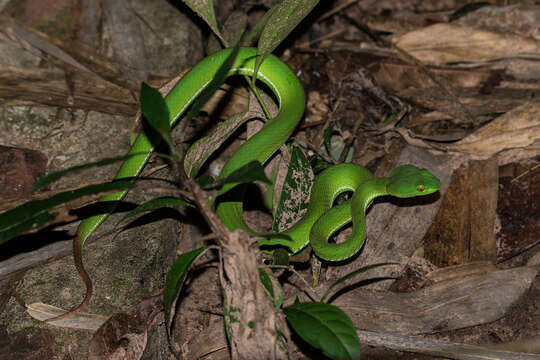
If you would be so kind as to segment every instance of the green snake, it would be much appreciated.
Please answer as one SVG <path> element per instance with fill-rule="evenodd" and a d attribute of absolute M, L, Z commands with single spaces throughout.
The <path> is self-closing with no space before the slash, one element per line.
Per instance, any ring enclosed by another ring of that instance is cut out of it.
<path fill-rule="evenodd" d="M 428 171 L 409 165 L 396 168 L 388 178 L 375 179 L 364 167 L 351 164 L 340 164 L 325 170 L 318 178 L 314 184 L 307 213 L 298 223 L 284 233 L 288 238 L 279 237 L 260 240 L 260 245 L 277 245 L 289 247 L 291 253 L 296 253 L 310 243 L 314 251 L 320 258 L 331 261 L 342 260 L 352 256 L 360 249 L 365 237 L 365 211 L 375 197 L 385 195 L 407 197 L 429 194 L 438 190 L 441 182 Z M 305 105 L 305 94 L 300 82 L 292 71 L 275 56 L 266 57 L 255 75 L 256 48 L 240 48 L 228 75 L 254 75 L 269 87 L 277 99 L 279 107 L 279 114 L 266 122 L 262 129 L 243 144 L 226 163 L 220 175 L 221 179 L 252 161 L 265 162 L 286 142 L 303 116 Z M 226 61 L 232 50 L 226 49 L 205 58 L 189 71 L 175 86 L 165 98 L 170 114 L 169 122 L 172 127 L 185 111 L 209 84 L 222 64 Z M 87 294 L 82 303 L 71 311 L 51 320 L 62 318 L 77 312 L 87 304 L 92 294 L 92 283 L 82 264 L 82 250 L 84 243 L 109 214 L 105 213 L 87 218 L 80 223 L 74 243 L 75 264 L 87 287 Z M 145 133 L 139 133 L 128 154 L 134 154 L 123 162 L 115 179 L 130 178 L 138 176 L 155 148 Z M 216 205 L 216 212 L 225 225 L 231 230 L 241 229 L 251 234 L 258 235 L 245 224 L 242 214 L 242 198 L 227 197 Z M 354 233 L 344 244 L 328 244 L 328 238 L 338 229 L 352 220 Z M 345 191 L 356 191 L 350 201 L 332 208 L 335 197 Z M 119 201 L 126 195 L 127 190 L 102 197 L 99 201 Z M 227 184 L 221 189 L 222 194 L 234 188 L 237 184 Z"/>

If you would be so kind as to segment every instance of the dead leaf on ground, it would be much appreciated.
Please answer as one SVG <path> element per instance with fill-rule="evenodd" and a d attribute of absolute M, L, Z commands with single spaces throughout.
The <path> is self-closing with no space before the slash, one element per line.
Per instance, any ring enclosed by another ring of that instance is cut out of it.
<path fill-rule="evenodd" d="M 461 62 L 482 62 L 518 56 L 526 54 L 537 53 L 537 43 L 533 40 L 469 27 L 450 24 L 436 24 L 431 26 L 412 31 L 393 40 L 394 44 L 412 56 L 424 63 L 438 65 Z"/>
<path fill-rule="evenodd" d="M 79 312 L 79 313 L 64 319 L 48 322 L 48 324 L 60 327 L 95 331 L 109 318 L 106 316 Z M 42 321 L 64 314 L 66 310 L 46 304 L 40 303 L 33 303 L 28 305 L 27 306 L 27 311 L 30 316 L 37 320 Z"/>
<path fill-rule="evenodd" d="M 504 150 L 512 149 L 525 148 L 533 144 L 540 139 L 540 119 L 537 114 L 540 114 L 540 102 L 536 101 L 527 103 L 512 110 L 497 118 L 457 143 L 448 145 L 448 149 L 467 153 L 476 157 L 484 158 L 488 158 Z"/>

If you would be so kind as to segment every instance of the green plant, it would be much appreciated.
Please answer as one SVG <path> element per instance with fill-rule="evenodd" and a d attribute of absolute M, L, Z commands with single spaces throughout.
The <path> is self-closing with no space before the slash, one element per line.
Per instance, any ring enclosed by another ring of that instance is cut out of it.
<path fill-rule="evenodd" d="M 141 205 L 125 216 L 129 217 L 166 206 L 198 206 L 205 215 L 211 219 L 211 210 L 204 208 L 207 198 L 204 192 L 202 201 L 193 194 L 194 186 L 200 186 L 204 190 L 221 189 L 229 184 L 250 183 L 255 181 L 271 183 L 264 174 L 262 165 L 257 162 L 251 162 L 214 182 L 205 177 L 197 178 L 199 185 L 187 186 L 213 151 L 219 147 L 213 134 L 207 135 L 187 149 L 173 143 L 170 131 L 169 111 L 165 101 L 157 91 L 142 83 L 141 92 L 141 109 L 154 133 L 148 137 L 154 139 L 161 138 L 168 146 L 169 154 L 159 154 L 171 162 L 178 179 L 180 196 L 154 199 Z M 331 292 L 309 302 L 300 302 L 284 307 L 281 285 L 267 272 L 261 268 L 257 274 L 275 308 L 283 311 L 292 330 L 313 347 L 321 350 L 323 354 L 333 359 L 357 359 L 360 355 L 360 345 L 352 322 L 342 310 L 325 302 Z M 221 31 L 215 18 L 212 1 L 184 1 L 206 22 L 225 47 L 232 48 L 229 56 L 212 80 L 207 89 L 192 106 L 184 122 L 189 122 L 200 110 L 204 104 L 222 84 L 239 51 L 239 44 L 258 38 L 258 53 L 256 69 L 260 67 L 265 57 L 279 45 L 318 2 L 313 0 L 285 0 L 272 7 L 255 27 L 246 33 L 240 31 L 236 37 L 229 36 L 226 27 Z M 48 199 L 33 201 L 0 215 L 0 243 L 7 241 L 22 233 L 39 228 L 51 223 L 58 216 L 53 209 L 59 204 L 90 194 L 115 191 L 125 191 L 133 186 L 133 181 L 125 180 L 106 183 L 59 194 Z M 289 211 L 297 212 L 306 206 L 305 199 L 292 202 L 294 192 L 306 192 L 312 179 L 310 162 L 297 147 L 291 147 L 292 157 L 284 187 L 281 193 L 278 208 L 282 211 L 276 213 L 273 228 L 274 232 L 289 224 L 282 213 L 286 204 L 294 203 Z M 189 269 L 198 257 L 210 249 L 220 249 L 216 246 L 205 246 L 184 254 L 177 259 L 168 272 L 163 299 L 168 331 L 170 331 L 175 305 L 178 300 Z M 132 153 L 124 157 L 105 160 L 49 175 L 37 184 L 35 189 L 42 187 L 68 172 L 128 159 L 142 154 Z M 227 330 L 239 322 L 238 313 L 243 310 L 234 304 L 234 299 L 224 299 L 224 316 Z M 216 133 L 221 137 L 226 137 L 248 118 L 245 113 L 224 122 Z M 265 114 L 269 114 L 252 78 L 247 78 L 249 84 L 259 99 Z M 325 136 L 326 149 L 332 154 L 331 129 Z M 250 320 L 246 325 L 253 330 L 257 325 L 257 320 Z M 342 279 L 352 278 L 357 272 Z"/>

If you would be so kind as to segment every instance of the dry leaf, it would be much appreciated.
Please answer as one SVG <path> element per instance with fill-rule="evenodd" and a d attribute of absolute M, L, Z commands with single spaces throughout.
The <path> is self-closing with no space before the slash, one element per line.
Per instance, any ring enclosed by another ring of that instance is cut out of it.
<path fill-rule="evenodd" d="M 524 148 L 533 144 L 536 140 L 540 140 L 540 101 L 527 103 L 512 110 L 497 118 L 457 143 L 448 146 L 447 148 L 469 153 L 482 158 L 488 158 L 497 153 L 504 150 L 518 148 Z"/>
<path fill-rule="evenodd" d="M 107 321 L 108 317 L 106 316 L 90 314 L 79 312 L 67 318 L 49 322 L 47 323 L 49 324 L 61 327 L 79 329 L 94 331 L 98 329 L 101 325 Z M 27 306 L 27 311 L 30 316 L 40 321 L 43 321 L 63 314 L 67 311 L 47 304 L 39 303 L 33 303 L 28 305 Z"/>
<path fill-rule="evenodd" d="M 425 63 L 438 65 L 459 62 L 480 62 L 517 56 L 526 53 L 537 53 L 538 49 L 536 41 L 484 30 L 450 24 L 437 24 L 410 32 L 393 40 L 394 44 L 412 56 Z"/>

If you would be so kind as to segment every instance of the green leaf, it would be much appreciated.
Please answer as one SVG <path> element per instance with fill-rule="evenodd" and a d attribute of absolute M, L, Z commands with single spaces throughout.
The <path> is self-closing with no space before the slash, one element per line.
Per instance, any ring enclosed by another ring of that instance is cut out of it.
<path fill-rule="evenodd" d="M 141 110 L 148 123 L 167 143 L 172 154 L 174 154 L 176 151 L 171 135 L 171 129 L 169 121 L 169 111 L 164 98 L 162 96 L 159 91 L 151 87 L 143 82 L 141 85 L 141 95 L 140 93 Z"/>
<path fill-rule="evenodd" d="M 278 7 L 274 6 L 269 9 L 259 21 L 245 34 L 242 43 L 248 45 L 252 43 L 256 38 L 259 38 L 267 23 L 272 17 L 273 12 L 275 12 Z"/>
<path fill-rule="evenodd" d="M 217 36 L 224 41 L 221 33 L 218 26 L 213 5 L 213 0 L 183 0 L 191 9 L 205 21 L 214 33 Z"/>
<path fill-rule="evenodd" d="M 212 176 L 208 175 L 202 175 L 196 179 L 197 184 L 202 188 L 208 187 L 208 186 L 212 185 L 215 181 L 215 180 Z"/>
<path fill-rule="evenodd" d="M 297 215 L 307 208 L 309 203 L 309 196 L 314 179 L 314 176 L 309 161 L 302 152 L 299 147 L 293 147 L 288 171 L 284 181 L 272 227 L 273 232 L 279 232 L 284 231 L 291 227 L 297 220 Z M 298 195 L 304 195 L 303 197 Z"/>
<path fill-rule="evenodd" d="M 165 288 L 163 295 L 163 301 L 165 312 L 165 317 L 167 324 L 167 330 L 169 331 L 174 314 L 173 307 L 179 295 L 184 282 L 186 278 L 188 269 L 198 257 L 210 248 L 214 246 L 205 246 L 186 253 L 177 258 L 167 273 Z"/>
<path fill-rule="evenodd" d="M 330 155 L 332 152 L 332 148 L 331 137 L 334 131 L 333 127 L 331 126 L 330 126 L 324 130 L 324 144 L 328 154 Z"/>
<path fill-rule="evenodd" d="M 156 198 L 148 201 L 138 206 L 127 214 L 120 220 L 117 222 L 120 223 L 126 219 L 147 211 L 149 211 L 165 207 L 174 206 L 186 206 L 195 207 L 192 204 L 180 198 L 174 197 L 159 197 L 161 198 Z"/>
<path fill-rule="evenodd" d="M 263 27 L 257 27 L 251 32 L 247 34 L 246 38 L 251 38 L 260 31 L 261 35 L 258 42 L 258 55 L 256 60 L 254 78 L 265 57 L 274 51 L 277 47 L 317 4 L 319 0 L 284 0 L 271 7 L 262 19 Z"/>
<path fill-rule="evenodd" d="M 389 262 L 390 263 L 382 263 L 374 264 L 367 266 L 361 268 L 350 273 L 346 275 L 345 275 L 333 283 L 328 289 L 321 299 L 324 302 L 333 289 L 340 284 L 368 270 L 382 266 L 390 265 L 394 265 L 397 263 L 393 263 Z"/>
<path fill-rule="evenodd" d="M 260 277 L 261 282 L 272 298 L 274 298 L 274 292 L 272 284 L 270 277 L 265 271 L 265 270 L 260 268 L 258 269 L 259 275 L 259 279 Z"/>
<path fill-rule="evenodd" d="M 185 172 L 189 177 L 193 177 L 197 175 L 200 169 L 206 161 L 228 138 L 231 134 L 252 117 L 251 113 L 248 111 L 236 114 L 224 121 L 220 122 L 215 126 L 203 137 L 198 140 L 187 150 L 184 162 L 184 168 Z"/>
<path fill-rule="evenodd" d="M 265 26 L 261 33 L 258 45 L 259 55 L 269 55 L 311 11 L 319 1 L 317 0 L 283 0 L 271 8 L 268 12 L 269 16 L 265 19 Z M 258 59 L 262 63 L 262 58 Z"/>
<path fill-rule="evenodd" d="M 27 230 L 16 231 L 15 229 L 25 229 L 30 230 L 24 224 L 32 223 L 31 228 L 36 228 L 38 223 L 43 225 L 43 220 L 49 218 L 49 221 L 54 219 L 53 214 L 45 215 L 48 211 L 54 207 L 81 197 L 104 192 L 126 190 L 134 187 L 134 183 L 130 181 L 116 181 L 102 184 L 91 185 L 75 190 L 66 191 L 55 195 L 47 199 L 37 200 L 30 201 L 4 213 L 0 214 L 0 244 L 9 240 Z"/>
<path fill-rule="evenodd" d="M 390 115 L 383 121 L 384 126 L 385 125 L 389 125 L 394 122 L 397 118 L 397 114 L 394 113 Z"/>
<path fill-rule="evenodd" d="M 344 150 L 345 150 L 346 144 L 341 138 L 332 142 L 332 136 L 334 133 L 338 133 L 338 131 L 332 127 L 328 127 L 324 132 L 324 146 L 328 155 L 330 159 L 332 159 L 336 161 L 340 159 Z M 354 153 L 353 147 L 350 147 L 345 157 L 345 162 L 350 162 Z"/>
<path fill-rule="evenodd" d="M 360 359 L 360 343 L 352 322 L 346 314 L 339 308 L 325 303 L 315 302 L 309 302 L 307 303 L 298 303 L 283 309 L 289 323 L 292 328 L 301 338 L 312 346 L 322 351 L 324 355 L 332 359 Z"/>
<path fill-rule="evenodd" d="M 278 281 L 270 276 L 264 269 L 259 268 L 259 277 L 261 282 L 272 298 L 274 302 L 274 306 L 279 309 L 282 305 L 283 299 L 283 294 L 281 286 Z M 276 293 L 277 290 L 277 295 Z"/>
<path fill-rule="evenodd" d="M 260 181 L 268 183 L 271 183 L 264 173 L 264 167 L 257 161 L 252 161 L 236 170 L 226 177 L 218 180 L 209 186 L 204 189 L 212 189 L 221 187 L 226 184 L 229 183 L 241 184 L 254 182 L 255 181 Z"/>
<path fill-rule="evenodd" d="M 277 265 L 287 266 L 290 263 L 289 258 L 289 252 L 283 248 L 281 247 L 277 247 L 272 253 L 272 264 Z"/>
<path fill-rule="evenodd" d="M 39 189 L 46 186 L 52 182 L 67 174 L 72 172 L 89 168 L 93 167 L 97 167 L 106 166 L 117 162 L 121 162 L 126 160 L 134 156 L 144 155 L 147 153 L 132 153 L 134 154 L 123 155 L 125 156 L 106 158 L 98 161 L 76 166 L 49 174 L 40 178 L 32 187 L 31 192 L 34 192 Z"/>
<path fill-rule="evenodd" d="M 223 31 L 223 35 L 227 43 L 224 45 L 229 46 L 240 42 L 245 31 L 248 23 L 248 17 L 245 12 L 236 10 L 230 13 L 222 27 Z"/>
<path fill-rule="evenodd" d="M 59 213 L 52 213 L 44 212 L 36 216 L 4 231 L 0 231 L 0 244 L 9 240 L 17 236 L 25 233 L 31 230 L 38 229 L 43 226 L 53 221 Z"/>
<path fill-rule="evenodd" d="M 321 173 L 324 170 L 336 164 L 331 163 L 320 158 L 316 155 L 314 155 L 309 157 L 309 161 L 314 173 L 317 174 Z"/>
<path fill-rule="evenodd" d="M 341 139 L 337 139 L 337 141 L 334 141 L 333 146 L 330 152 L 329 153 L 330 158 L 335 159 L 333 160 L 338 161 L 342 155 L 343 151 L 345 151 L 346 145 L 346 143 Z M 344 162 L 349 162 L 351 161 L 354 154 L 354 149 L 353 147 L 349 147 L 347 153 L 345 157 Z"/>

